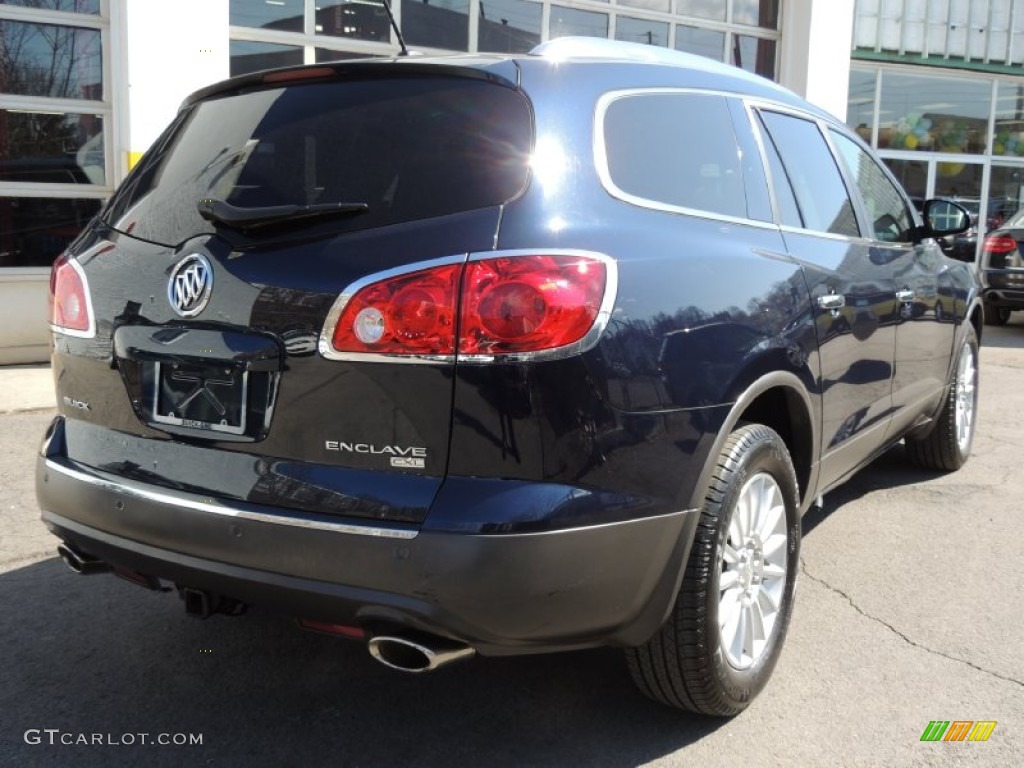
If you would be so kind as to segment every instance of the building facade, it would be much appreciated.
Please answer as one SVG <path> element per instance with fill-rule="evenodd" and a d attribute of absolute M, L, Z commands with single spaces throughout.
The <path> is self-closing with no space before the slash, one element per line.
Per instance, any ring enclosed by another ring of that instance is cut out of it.
<path fill-rule="evenodd" d="M 913 198 L 946 197 L 960 201 L 977 216 L 976 259 L 986 230 L 995 227 L 1024 204 L 1024 0 L 857 0 L 849 92 L 846 121 L 879 152 Z"/>
<path fill-rule="evenodd" d="M 196 89 L 225 77 L 278 66 L 397 54 L 399 47 L 379 0 L 0 0 L 0 365 L 47 359 L 46 300 L 50 264 L 100 206 L 173 116 L 183 98 Z M 835 53 L 851 49 L 855 0 L 393 0 L 393 10 L 409 48 L 427 53 L 468 52 L 525 52 L 544 40 L 570 35 L 596 36 L 673 48 L 725 61 L 776 80 L 841 116 L 847 106 L 847 83 L 863 89 L 870 75 L 891 65 L 858 58 L 856 78 L 850 79 L 850 57 Z M 855 98 L 858 118 L 874 132 L 879 108 L 869 115 Z"/>

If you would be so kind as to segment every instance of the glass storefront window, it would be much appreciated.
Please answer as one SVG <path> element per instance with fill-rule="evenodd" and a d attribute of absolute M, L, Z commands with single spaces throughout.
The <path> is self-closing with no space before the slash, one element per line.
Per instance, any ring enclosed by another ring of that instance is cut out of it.
<path fill-rule="evenodd" d="M 340 51 L 331 49 L 315 48 L 315 59 L 317 63 L 338 61 L 343 60 L 379 58 L 365 53 L 356 53 L 348 51 Z"/>
<path fill-rule="evenodd" d="M 363 0 L 357 2 L 345 1 L 316 6 L 315 33 L 324 35 L 382 42 L 390 42 L 390 23 L 382 3 L 368 3 Z"/>
<path fill-rule="evenodd" d="M 676 5 L 676 12 L 681 15 L 712 20 L 724 21 L 726 17 L 726 3 L 721 0 L 677 0 Z"/>
<path fill-rule="evenodd" d="M 874 121 L 874 104 L 877 75 L 877 70 L 867 70 L 851 69 L 849 83 L 846 123 L 867 143 L 871 143 L 872 128 Z"/>
<path fill-rule="evenodd" d="M 676 25 L 675 49 L 696 54 L 719 61 L 723 60 L 725 41 L 725 33 L 723 32 L 686 26 Z"/>
<path fill-rule="evenodd" d="M 770 79 L 774 79 L 775 73 L 776 41 L 743 35 L 733 34 L 733 64 L 746 70 Z"/>
<path fill-rule="evenodd" d="M 12 197 L 0 197 L 0 267 L 49 267 L 53 261 L 74 239 L 101 207 L 101 201 L 96 199 L 79 199 Z"/>
<path fill-rule="evenodd" d="M 256 42 L 234 40 L 230 42 L 230 76 L 235 76 L 272 68 L 302 64 L 304 60 L 304 53 L 302 47 Z"/>
<path fill-rule="evenodd" d="M 552 5 L 550 13 L 550 20 L 549 39 L 573 35 L 608 38 L 608 14 L 579 10 Z"/>
<path fill-rule="evenodd" d="M 101 116 L 88 114 L 66 114 L 8 109 L 0 111 L 0 181 L 68 183 L 105 185 L 103 121 Z"/>
<path fill-rule="evenodd" d="M 991 153 L 998 156 L 1024 156 L 1024 83 L 999 82 L 995 111 L 995 130 L 992 138 Z"/>
<path fill-rule="evenodd" d="M 542 4 L 526 0 L 480 0 L 480 13 L 478 29 L 478 47 L 481 52 L 527 52 L 541 42 Z"/>
<path fill-rule="evenodd" d="M 886 71 L 882 73 L 882 84 L 879 111 L 879 126 L 878 147 L 905 150 L 917 150 L 953 153 L 983 154 L 986 148 L 987 128 L 991 99 L 991 88 L 989 82 L 962 78 L 945 78 L 898 74 Z"/>
<path fill-rule="evenodd" d="M 0 92 L 8 94 L 99 100 L 103 99 L 102 84 L 101 32 L 97 30 L 74 27 L 4 20 L 0 27 L 0 48 L 3 52 L 0 62 Z"/>
<path fill-rule="evenodd" d="M 975 220 L 979 214 L 982 189 L 983 166 L 979 163 L 949 162 L 937 162 L 936 171 L 934 197 L 951 199 L 961 204 L 968 209 Z"/>
<path fill-rule="evenodd" d="M 401 28 L 406 42 L 411 46 L 417 45 L 459 51 L 468 51 L 468 22 L 469 0 L 403 0 Z"/>
<path fill-rule="evenodd" d="M 0 5 L 9 5 L 86 14 L 100 14 L 100 0 L 0 0 Z"/>
<path fill-rule="evenodd" d="M 629 17 L 619 15 L 616 21 L 616 32 L 615 39 L 622 41 L 634 42 L 663 47 L 668 46 L 669 24 L 667 23 Z"/>
<path fill-rule="evenodd" d="M 617 0 L 618 6 L 628 6 L 641 9 L 667 13 L 671 11 L 671 0 Z M 626 38 L 617 38 L 621 40 Z"/>
<path fill-rule="evenodd" d="M 773 29 L 777 29 L 779 4 L 778 0 L 733 0 L 733 15 L 732 19 L 734 23 Z"/>
<path fill-rule="evenodd" d="M 990 173 L 990 180 L 987 229 L 991 230 L 1000 226 L 1018 211 L 1024 208 L 1024 166 L 1014 166 L 993 164 Z"/>
<path fill-rule="evenodd" d="M 230 0 L 229 21 L 231 25 L 238 26 L 302 32 L 304 28 L 304 0 L 274 0 L 270 2 L 247 0 Z"/>

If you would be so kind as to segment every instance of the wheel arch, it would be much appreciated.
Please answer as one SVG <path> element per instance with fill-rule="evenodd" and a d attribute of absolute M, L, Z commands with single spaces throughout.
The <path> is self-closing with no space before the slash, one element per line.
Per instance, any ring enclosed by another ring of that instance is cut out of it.
<path fill-rule="evenodd" d="M 802 381 L 796 374 L 786 371 L 773 371 L 759 377 L 747 386 L 736 398 L 717 435 L 690 497 L 688 508 L 702 507 L 705 494 L 719 456 L 730 434 L 739 426 L 746 423 L 758 423 L 770 427 L 780 435 L 787 446 L 796 471 L 800 494 L 800 514 L 808 508 L 816 490 L 817 483 L 820 431 L 818 427 L 820 411 Z"/>

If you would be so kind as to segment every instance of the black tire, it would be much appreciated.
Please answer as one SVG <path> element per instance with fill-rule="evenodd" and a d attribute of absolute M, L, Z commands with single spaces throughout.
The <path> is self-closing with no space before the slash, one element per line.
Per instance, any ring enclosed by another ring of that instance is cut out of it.
<path fill-rule="evenodd" d="M 743 710 L 765 685 L 779 657 L 792 610 L 794 588 L 799 564 L 800 524 L 798 510 L 798 486 L 791 458 L 781 437 L 770 428 L 757 424 L 740 427 L 728 437 L 708 490 L 676 603 L 667 621 L 645 645 L 625 650 L 627 663 L 634 682 L 645 695 L 661 703 L 707 715 L 732 716 Z M 730 525 L 738 497 L 748 482 L 756 482 L 765 473 L 776 483 L 785 509 L 784 528 L 785 576 L 780 578 L 782 596 L 763 647 L 748 668 L 739 668 L 730 661 L 723 646 L 719 615 L 725 547 L 730 535 Z"/>
<path fill-rule="evenodd" d="M 998 307 L 986 304 L 984 310 L 985 325 L 1001 326 L 1006 325 L 1010 318 L 1011 309 L 1003 307 Z"/>
<path fill-rule="evenodd" d="M 924 469 L 943 471 L 956 471 L 968 460 L 976 429 L 978 386 L 978 341 L 973 327 L 967 322 L 963 340 L 954 361 L 952 379 L 948 387 L 943 406 L 933 429 L 923 437 L 905 439 L 906 455 L 913 464 Z M 962 396 L 970 399 L 970 418 L 963 435 L 959 430 L 965 413 L 958 406 L 958 399 Z M 962 363 L 965 355 L 971 358 L 971 366 L 968 375 L 973 379 L 969 382 L 962 380 L 965 372 Z"/>

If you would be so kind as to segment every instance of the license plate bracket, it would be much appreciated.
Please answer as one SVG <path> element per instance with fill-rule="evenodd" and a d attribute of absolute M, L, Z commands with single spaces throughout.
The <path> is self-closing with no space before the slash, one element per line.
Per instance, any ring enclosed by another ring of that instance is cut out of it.
<path fill-rule="evenodd" d="M 150 397 L 152 422 L 184 428 L 237 435 L 246 434 L 249 387 L 249 371 L 239 366 L 228 364 L 166 363 L 153 362 L 152 387 Z"/>

